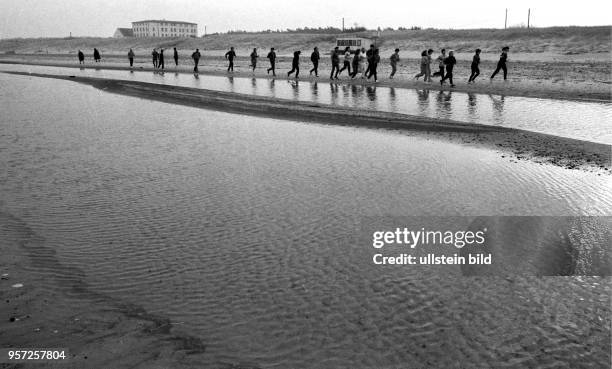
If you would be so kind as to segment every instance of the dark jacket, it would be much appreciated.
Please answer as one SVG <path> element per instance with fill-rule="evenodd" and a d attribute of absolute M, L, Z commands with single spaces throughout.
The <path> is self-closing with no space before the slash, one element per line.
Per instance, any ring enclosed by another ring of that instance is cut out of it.
<path fill-rule="evenodd" d="M 332 53 L 331 58 L 332 64 L 339 64 L 339 60 L 340 61 L 338 52 L 335 49 Z"/>
<path fill-rule="evenodd" d="M 320 55 L 318 51 L 313 51 L 310 58 L 312 62 L 318 62 L 319 58 L 320 60 Z"/>
<path fill-rule="evenodd" d="M 295 66 L 299 66 L 299 60 L 300 52 L 295 50 L 294 55 L 292 62 L 292 65 Z"/>
<path fill-rule="evenodd" d="M 236 53 L 232 50 L 228 51 L 225 55 L 225 58 L 231 61 L 233 61 L 236 56 Z"/>
<path fill-rule="evenodd" d="M 452 70 L 455 64 L 456 64 L 456 60 L 454 56 L 448 56 L 444 61 L 447 70 Z"/>
<path fill-rule="evenodd" d="M 274 62 L 276 58 L 276 53 L 274 51 L 270 51 L 267 56 L 268 60 L 269 58 L 271 62 Z"/>
<path fill-rule="evenodd" d="M 478 66 L 480 62 L 480 56 L 478 55 L 474 55 L 472 63 L 472 66 Z"/>

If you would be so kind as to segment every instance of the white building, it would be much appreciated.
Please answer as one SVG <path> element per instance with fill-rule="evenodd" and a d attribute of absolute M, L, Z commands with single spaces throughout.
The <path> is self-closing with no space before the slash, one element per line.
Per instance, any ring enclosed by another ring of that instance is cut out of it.
<path fill-rule="evenodd" d="M 192 23 L 180 21 L 158 20 L 143 20 L 145 21 L 132 22 L 132 28 L 134 37 L 197 37 L 197 23 Z"/>

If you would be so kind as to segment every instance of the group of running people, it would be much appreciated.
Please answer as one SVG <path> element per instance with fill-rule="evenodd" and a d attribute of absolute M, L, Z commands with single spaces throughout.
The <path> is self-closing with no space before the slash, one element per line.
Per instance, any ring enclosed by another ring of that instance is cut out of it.
<path fill-rule="evenodd" d="M 359 48 L 353 51 L 349 46 L 342 50 L 337 46 L 331 51 L 331 67 L 330 80 L 339 80 L 338 76 L 346 70 L 348 76 L 352 79 L 358 77 L 368 80 L 373 77 L 374 83 L 378 81 L 377 69 L 381 61 L 380 52 L 373 44 L 369 49 Z M 441 86 L 448 80 L 454 88 L 453 71 L 457 61 L 452 50 L 447 55 L 446 50 L 442 49 L 437 59 L 439 70 L 433 73 L 431 69 L 433 49 L 428 49 L 421 52 L 420 67 L 420 72 L 413 77 L 417 80 L 422 76 L 426 83 L 432 83 L 432 77 L 440 77 Z M 502 47 L 502 52 L 496 68 L 491 76 L 491 80 L 501 71 L 503 71 L 504 80 L 507 80 L 507 64 L 509 47 Z M 480 49 L 476 49 L 471 64 L 471 73 L 467 83 L 472 84 L 480 74 Z M 314 72 L 315 77 L 319 77 L 319 63 L 321 56 L 318 47 L 314 47 L 310 57 L 312 68 L 309 72 L 311 77 Z M 292 68 L 287 74 L 288 79 L 294 73 L 294 78 L 299 79 L 301 49 L 293 52 Z M 152 56 L 153 69 L 164 69 L 164 49 L 153 49 Z M 399 54 L 400 50 L 396 48 L 394 52 L 389 58 L 391 72 L 389 78 L 393 79 L 397 71 L 400 59 Z M 266 73 L 276 75 L 276 65 L 277 57 L 275 48 L 271 48 L 267 55 L 270 65 Z M 227 72 L 234 72 L 234 61 L 237 55 L 233 46 L 223 55 L 228 62 Z M 255 72 L 259 56 L 255 47 L 250 55 L 252 72 Z M 198 73 L 198 66 L 201 55 L 198 48 L 191 55 L 194 62 L 194 73 Z M 176 46 L 173 50 L 174 66 L 178 66 L 179 55 Z M 135 55 L 131 48 L 128 53 L 129 63 L 132 68 Z M 101 58 L 98 50 L 94 48 L 94 61 L 99 62 Z M 84 63 L 84 54 L 79 49 L 78 56 L 80 64 Z"/>
<path fill-rule="evenodd" d="M 330 75 L 330 80 L 337 80 L 339 75 L 346 70 L 349 77 L 354 80 L 358 75 L 363 79 L 369 79 L 373 77 L 375 83 L 378 79 L 377 68 L 381 61 L 380 52 L 373 44 L 369 49 L 359 48 L 353 51 L 347 46 L 342 52 L 338 46 L 331 51 L 331 61 L 332 67 Z M 433 73 L 431 71 L 433 48 L 421 53 L 420 67 L 422 71 L 413 77 L 418 80 L 420 77 L 424 77 L 424 82 L 431 83 L 433 77 L 439 76 L 441 86 L 448 80 L 451 87 L 454 87 L 453 71 L 457 61 L 452 50 L 447 53 L 445 49 L 441 50 L 440 54 L 437 58 L 439 70 Z M 509 47 L 502 47 L 502 52 L 496 68 L 490 78 L 493 79 L 499 72 L 503 71 L 504 80 L 507 80 L 507 64 Z M 480 74 L 480 49 L 476 49 L 471 64 L 471 73 L 467 83 L 472 84 Z M 321 56 L 318 47 L 314 47 L 310 57 L 312 68 L 309 72 L 311 77 L 314 72 L 315 77 L 319 77 L 319 63 Z M 297 50 L 293 53 L 292 68 L 287 73 L 288 79 L 294 73 L 294 78 L 299 79 L 301 50 Z M 399 60 L 400 49 L 396 49 L 389 59 L 391 70 L 389 78 L 393 79 L 397 71 Z M 271 48 L 267 55 L 270 63 L 267 73 L 276 76 L 276 64 L 277 56 L 274 48 Z M 227 72 L 234 72 L 234 60 L 237 54 L 232 46 L 225 56 L 229 63 Z M 250 56 L 252 72 L 256 69 L 258 57 L 257 48 L 254 48 Z M 193 58 L 196 64 L 195 71 L 200 57 L 197 49 L 198 59 Z"/>

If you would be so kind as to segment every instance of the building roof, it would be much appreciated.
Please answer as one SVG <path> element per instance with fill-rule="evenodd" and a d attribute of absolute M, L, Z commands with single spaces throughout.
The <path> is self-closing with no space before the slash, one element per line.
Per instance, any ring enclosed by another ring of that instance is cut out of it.
<path fill-rule="evenodd" d="M 176 23 L 180 24 L 197 25 L 196 23 L 187 22 L 181 21 L 161 20 L 144 20 L 142 21 L 131 22 L 134 23 L 145 23 L 149 22 L 166 23 Z"/>
<path fill-rule="evenodd" d="M 117 28 L 116 32 L 119 32 L 122 36 L 127 37 L 132 37 L 134 36 L 132 28 Z"/>

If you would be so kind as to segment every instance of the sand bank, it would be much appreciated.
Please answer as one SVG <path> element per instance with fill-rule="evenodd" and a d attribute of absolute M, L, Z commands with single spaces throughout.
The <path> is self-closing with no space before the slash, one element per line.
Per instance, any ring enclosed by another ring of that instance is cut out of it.
<path fill-rule="evenodd" d="M 481 75 L 475 84 L 470 85 L 466 83 L 470 72 L 469 61 L 461 62 L 455 69 L 455 87 L 451 88 L 448 84 L 441 86 L 437 77 L 430 84 L 414 80 L 413 76 L 418 72 L 418 61 L 406 59 L 400 62 L 395 79 L 388 79 L 390 68 L 386 61 L 381 62 L 378 71 L 379 80 L 376 85 L 389 87 L 419 89 L 442 90 L 497 95 L 599 102 L 610 102 L 612 98 L 609 78 L 610 70 L 610 63 L 571 63 L 532 61 L 509 63 L 509 80 L 504 82 L 502 76 L 497 76 L 496 80 L 490 82 L 489 75 L 495 67 L 495 62 L 485 61 L 481 67 Z M 0 64 L 4 63 L 79 68 L 74 55 L 63 55 L 0 55 Z M 254 73 L 251 69 L 249 59 L 241 56 L 236 61 L 233 76 L 242 77 L 274 78 L 265 72 L 269 65 L 268 60 L 261 56 Z M 207 54 L 202 57 L 199 68 L 200 74 L 219 75 L 226 75 L 227 62 L 221 57 Z M 330 66 L 326 57 L 321 60 L 319 68 L 319 77 L 309 76 L 308 71 L 313 67 L 306 57 L 302 57 L 300 79 L 305 80 L 329 81 Z M 126 57 L 116 56 L 105 56 L 102 63 L 95 64 L 87 59 L 84 68 L 92 68 L 122 70 L 130 70 Z M 170 56 L 166 58 L 166 72 L 192 73 L 193 65 L 191 59 L 183 56 L 178 67 L 174 67 L 174 62 Z M 286 79 L 286 74 L 291 68 L 291 58 L 281 56 L 277 62 L 277 79 Z M 141 57 L 135 59 L 134 70 L 153 71 L 150 59 Z M 374 84 L 373 81 L 351 80 L 344 71 L 334 83 L 345 84 Z M 432 65 L 433 71 L 437 69 Z"/>
<path fill-rule="evenodd" d="M 90 85 L 108 92 L 201 108 L 243 114 L 319 123 L 394 129 L 413 135 L 441 139 L 463 144 L 486 147 L 498 151 L 502 157 L 509 157 L 509 160 L 531 160 L 543 163 L 549 163 L 571 169 L 576 168 L 599 171 L 603 174 L 610 173 L 611 146 L 603 144 L 504 127 L 466 123 L 447 120 L 385 112 L 352 109 L 313 103 L 301 102 L 258 96 L 190 88 L 170 86 L 139 82 L 83 77 L 11 72 L 12 74 L 69 80 Z"/>

